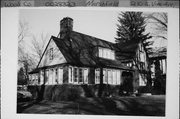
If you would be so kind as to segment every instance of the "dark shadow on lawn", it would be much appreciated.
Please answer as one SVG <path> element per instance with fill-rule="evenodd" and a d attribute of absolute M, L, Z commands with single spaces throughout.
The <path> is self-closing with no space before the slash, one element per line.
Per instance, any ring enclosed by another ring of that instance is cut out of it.
<path fill-rule="evenodd" d="M 98 99 L 95 100 L 97 100 L 99 104 L 104 105 L 105 109 L 109 112 L 112 114 L 110 115 L 127 115 L 128 113 L 124 110 L 117 108 L 117 105 L 115 101 L 110 98 L 102 98 Z"/>
<path fill-rule="evenodd" d="M 26 101 L 21 102 L 17 102 L 17 113 L 22 113 L 25 109 L 29 108 L 35 104 L 39 103 L 35 100 L 31 100 L 31 101 L 24 102 Z"/>
<path fill-rule="evenodd" d="M 126 115 L 127 113 L 123 110 L 118 109 L 116 105 L 116 102 L 111 99 L 107 98 L 94 98 L 93 100 L 89 101 L 79 101 L 77 102 L 81 105 L 79 105 L 80 113 L 83 112 L 85 112 L 89 114 L 100 115 Z"/>
<path fill-rule="evenodd" d="M 127 115 L 143 116 L 165 116 L 165 102 L 163 103 L 159 103 L 158 101 L 158 103 L 155 101 L 151 101 L 146 99 L 146 101 L 135 98 L 131 98 L 127 99 L 119 99 L 116 101 L 120 101 L 124 106 L 125 104 L 126 109 L 128 109 L 127 111 Z"/>
<path fill-rule="evenodd" d="M 165 116 L 165 101 L 163 97 L 162 100 L 156 98 L 142 97 L 121 97 L 119 98 L 84 98 L 74 101 L 61 101 L 59 102 L 45 101 L 30 103 L 26 105 L 19 105 L 18 112 L 20 113 L 24 111 L 25 113 L 29 113 L 48 114 L 77 114 L 96 115 L 115 115 L 142 116 Z"/>

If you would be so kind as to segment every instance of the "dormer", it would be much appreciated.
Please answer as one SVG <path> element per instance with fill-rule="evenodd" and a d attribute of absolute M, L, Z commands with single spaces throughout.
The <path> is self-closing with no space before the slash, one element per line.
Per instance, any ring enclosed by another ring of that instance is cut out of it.
<path fill-rule="evenodd" d="M 98 57 L 112 60 L 115 60 L 115 51 L 111 49 L 102 47 L 98 47 Z"/>

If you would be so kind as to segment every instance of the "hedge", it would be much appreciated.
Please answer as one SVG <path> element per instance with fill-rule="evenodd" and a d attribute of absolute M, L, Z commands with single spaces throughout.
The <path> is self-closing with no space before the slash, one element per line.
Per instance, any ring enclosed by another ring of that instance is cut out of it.
<path fill-rule="evenodd" d="M 85 84 L 79 85 L 65 84 L 61 84 L 63 85 L 50 85 L 32 86 L 28 86 L 28 90 L 31 92 L 34 99 L 40 100 L 45 99 L 45 100 L 58 101 L 74 101 L 82 97 L 98 97 L 99 86 L 101 85 L 97 84 L 89 85 Z M 121 89 L 119 85 L 111 85 L 103 84 L 103 88 L 102 97 L 112 96 L 116 96 L 120 94 L 121 91 L 119 90 Z"/>

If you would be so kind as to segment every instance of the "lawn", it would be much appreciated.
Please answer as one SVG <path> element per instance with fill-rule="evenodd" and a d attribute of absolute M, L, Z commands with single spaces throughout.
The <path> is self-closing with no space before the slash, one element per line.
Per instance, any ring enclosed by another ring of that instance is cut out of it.
<path fill-rule="evenodd" d="M 18 103 L 18 113 L 22 113 L 41 114 L 75 114 L 96 115 L 125 115 L 154 116 L 165 116 L 165 96 L 163 95 L 154 95 L 150 96 L 132 97 L 122 97 L 102 98 L 89 98 L 79 99 L 78 101 L 74 102 L 69 102 L 71 101 L 66 102 L 62 101 L 60 102 L 44 101 L 46 100 L 37 103 L 37 102 L 30 101 L 32 102 L 24 102 Z"/>

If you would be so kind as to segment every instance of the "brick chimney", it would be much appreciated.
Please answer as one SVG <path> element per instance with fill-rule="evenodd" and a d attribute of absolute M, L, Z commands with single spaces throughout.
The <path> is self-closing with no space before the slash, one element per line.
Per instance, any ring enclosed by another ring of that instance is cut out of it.
<path fill-rule="evenodd" d="M 73 29 L 73 19 L 69 17 L 67 17 L 63 18 L 60 22 L 60 38 L 63 38 L 70 33 Z"/>

